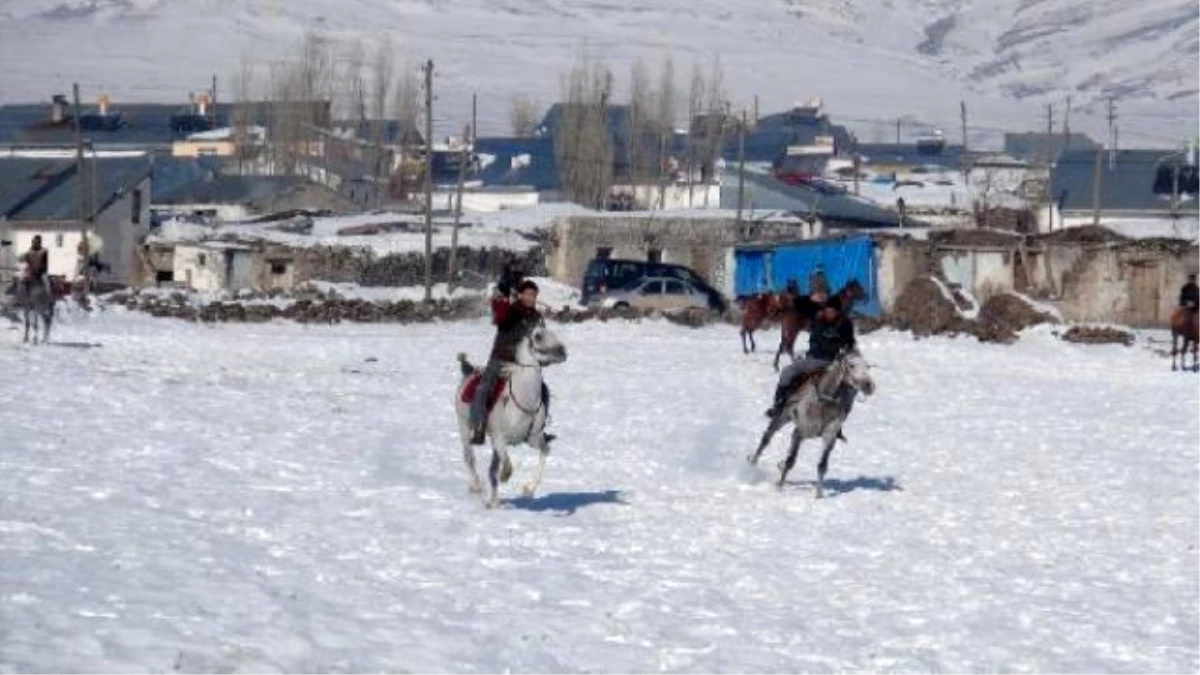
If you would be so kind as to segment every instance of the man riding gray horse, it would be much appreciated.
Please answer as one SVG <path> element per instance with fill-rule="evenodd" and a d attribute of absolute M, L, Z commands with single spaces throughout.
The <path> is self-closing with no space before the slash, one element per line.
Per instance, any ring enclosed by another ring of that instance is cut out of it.
<path fill-rule="evenodd" d="M 48 272 L 49 266 L 48 251 L 42 247 L 41 235 L 36 235 L 32 241 L 31 248 L 23 254 L 20 259 L 24 266 L 22 278 L 17 282 L 15 290 L 18 302 L 23 311 L 25 330 L 24 341 L 29 342 L 32 327 L 34 344 L 38 343 L 38 327 L 40 323 L 42 334 L 41 342 L 48 342 L 54 312 L 55 296 L 51 286 Z"/>
<path fill-rule="evenodd" d="M 818 374 L 828 367 L 843 350 L 853 349 L 856 345 L 853 323 L 843 311 L 837 298 L 828 298 L 822 293 L 818 292 L 809 297 L 802 296 L 796 299 L 797 311 L 810 319 L 810 340 L 808 352 L 803 358 L 782 369 L 774 395 L 772 406 L 764 413 L 771 418 L 777 416 L 785 402 L 796 389 L 811 377 Z"/>

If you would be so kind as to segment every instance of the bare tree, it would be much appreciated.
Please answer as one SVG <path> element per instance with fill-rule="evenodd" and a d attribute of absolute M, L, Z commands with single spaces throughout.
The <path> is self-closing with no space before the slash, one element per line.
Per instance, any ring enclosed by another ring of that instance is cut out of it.
<path fill-rule="evenodd" d="M 613 150 L 608 121 L 608 106 L 612 89 L 612 74 L 604 64 L 594 60 L 584 52 L 578 58 L 564 81 L 565 94 L 554 138 L 555 151 L 559 174 L 569 200 L 588 207 L 601 208 L 605 206 L 612 181 L 613 167 Z"/>
<path fill-rule="evenodd" d="M 655 101 L 657 108 L 655 117 L 658 125 L 659 156 L 658 161 L 660 167 L 665 167 L 667 163 L 667 146 L 674 133 L 676 121 L 678 98 L 679 94 L 676 88 L 674 65 L 671 57 L 667 56 L 662 63 L 659 76 L 659 85 Z"/>
<path fill-rule="evenodd" d="M 399 166 L 389 186 L 389 191 L 394 198 L 407 200 L 414 189 L 421 185 L 424 167 L 414 160 L 411 144 L 414 136 L 417 132 L 422 110 L 422 83 L 419 78 L 420 66 L 407 60 L 397 81 L 395 101 L 395 114 L 400 127 L 400 141 Z"/>
<path fill-rule="evenodd" d="M 364 45 L 360 38 L 354 38 L 346 48 L 346 52 L 342 59 L 344 66 L 340 76 L 342 88 L 341 94 L 343 115 L 344 119 L 356 119 L 361 123 L 366 122 L 366 86 L 363 76 L 363 72 L 366 56 Z"/>
<path fill-rule="evenodd" d="M 538 102 L 527 94 L 519 94 L 512 97 L 510 104 L 510 121 L 512 132 L 517 138 L 530 138 L 534 136 L 538 123 Z"/>
<path fill-rule="evenodd" d="M 234 148 L 239 174 L 247 173 L 249 164 L 257 154 L 258 148 L 250 143 L 250 127 L 255 124 L 258 116 L 257 106 L 254 101 L 254 89 L 253 62 L 248 54 L 243 53 L 239 60 L 238 71 L 234 78 L 234 93 L 235 101 L 232 113 L 232 120 Z"/>
<path fill-rule="evenodd" d="M 658 151 L 647 143 L 654 136 L 658 126 L 655 116 L 657 107 L 655 93 L 650 82 L 649 73 L 645 63 L 639 58 L 631 66 L 629 102 L 627 116 L 625 159 L 628 171 L 628 177 L 635 187 L 646 184 L 658 177 L 658 171 L 654 165 Z"/>
<path fill-rule="evenodd" d="M 703 128 L 703 120 L 700 116 L 706 100 L 706 81 L 702 70 L 698 64 L 693 64 L 692 73 L 689 87 L 688 108 L 688 121 L 687 156 L 685 164 L 688 187 L 689 207 L 693 200 L 693 192 L 699 152 L 699 144 L 702 140 Z"/>
<path fill-rule="evenodd" d="M 389 34 L 383 33 L 376 44 L 372 59 L 372 87 L 371 91 L 372 137 L 373 151 L 371 161 L 376 188 L 376 208 L 381 208 L 385 189 L 391 172 L 390 161 L 387 160 L 385 150 L 385 132 L 391 98 L 390 91 L 394 75 L 394 53 Z"/>

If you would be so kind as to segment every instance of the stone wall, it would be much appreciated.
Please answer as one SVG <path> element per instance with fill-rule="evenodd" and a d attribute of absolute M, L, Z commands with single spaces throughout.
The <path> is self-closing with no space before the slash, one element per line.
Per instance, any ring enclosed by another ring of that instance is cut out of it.
<path fill-rule="evenodd" d="M 734 244 L 799 238 L 796 224 L 787 223 L 744 223 L 740 228 L 735 220 L 727 217 L 673 217 L 669 213 L 650 217 L 612 216 L 573 216 L 557 221 L 553 226 L 546 242 L 546 267 L 550 276 L 558 281 L 574 285 L 581 283 L 588 262 L 597 257 L 601 249 L 607 249 L 611 258 L 647 260 L 656 251 L 662 262 L 684 265 L 693 269 L 717 289 L 726 290 L 733 275 L 729 253 Z"/>

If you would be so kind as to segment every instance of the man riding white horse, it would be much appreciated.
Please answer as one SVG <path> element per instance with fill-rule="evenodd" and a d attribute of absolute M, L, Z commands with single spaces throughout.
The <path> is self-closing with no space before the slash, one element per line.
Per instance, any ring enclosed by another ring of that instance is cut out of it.
<path fill-rule="evenodd" d="M 543 322 L 543 318 L 537 309 L 538 287 L 533 281 L 527 279 L 516 285 L 516 302 L 509 298 L 509 285 L 512 281 L 513 268 L 509 267 L 497 287 L 498 294 L 492 301 L 493 323 L 498 327 L 490 356 L 472 400 L 468 421 L 473 432 L 471 442 L 475 445 L 482 445 L 486 439 L 487 409 L 488 400 L 504 367 L 515 362 L 517 344 L 528 334 L 532 327 Z M 548 411 L 549 391 L 543 386 L 542 401 Z M 547 441 L 553 440 L 554 435 L 546 434 Z"/>

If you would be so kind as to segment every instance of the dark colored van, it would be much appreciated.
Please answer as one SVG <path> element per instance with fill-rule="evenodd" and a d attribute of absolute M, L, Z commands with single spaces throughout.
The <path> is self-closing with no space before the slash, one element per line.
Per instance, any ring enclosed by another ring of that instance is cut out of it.
<path fill-rule="evenodd" d="M 647 276 L 677 278 L 690 282 L 709 297 L 709 308 L 723 313 L 727 307 L 727 302 L 720 292 L 715 289 L 691 269 L 681 265 L 624 259 L 603 259 L 597 258 L 590 261 L 586 269 L 583 281 L 581 302 L 585 305 L 597 300 L 610 290 L 621 289 Z"/>

